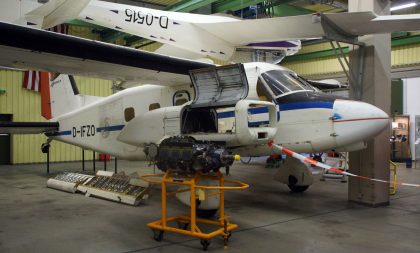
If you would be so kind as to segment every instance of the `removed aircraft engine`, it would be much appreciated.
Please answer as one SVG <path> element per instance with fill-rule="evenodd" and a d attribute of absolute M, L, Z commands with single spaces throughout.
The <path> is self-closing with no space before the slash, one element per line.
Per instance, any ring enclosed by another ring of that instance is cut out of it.
<path fill-rule="evenodd" d="M 199 171 L 203 173 L 216 172 L 222 167 L 229 167 L 237 157 L 237 156 L 231 154 L 223 147 L 215 143 L 200 141 L 198 141 L 193 138 L 188 136 L 183 137 L 170 137 L 162 141 L 159 146 L 152 144 L 146 148 L 146 152 L 153 162 L 154 161 L 159 169 L 165 172 L 168 170 L 175 172 L 192 172 Z"/>

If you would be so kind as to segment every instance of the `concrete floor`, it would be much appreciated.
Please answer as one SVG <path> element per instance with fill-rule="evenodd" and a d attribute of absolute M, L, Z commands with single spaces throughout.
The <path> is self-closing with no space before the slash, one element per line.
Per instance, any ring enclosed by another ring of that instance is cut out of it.
<path fill-rule="evenodd" d="M 265 169 L 263 159 L 252 161 L 250 165 L 235 164 L 231 170 L 230 178 L 239 179 L 250 183 L 251 188 L 245 191 L 229 193 L 226 200 L 227 210 L 232 222 L 239 224 L 239 229 L 234 232 L 229 244 L 228 252 L 371 252 L 420 252 L 420 189 L 416 188 L 400 187 L 397 194 L 391 198 L 391 205 L 387 207 L 371 208 L 347 203 L 347 184 L 336 181 L 316 182 L 305 194 L 290 194 L 287 187 L 271 179 L 276 169 Z M 163 242 L 157 242 L 152 239 L 152 232 L 146 227 L 146 223 L 160 218 L 160 193 L 158 189 L 154 190 L 152 197 L 140 206 L 134 207 L 94 198 L 88 198 L 80 194 L 72 194 L 46 188 L 45 165 L 20 165 L 18 166 L 0 166 L 0 252 L 172 252 L 201 252 L 201 247 L 198 240 L 179 235 L 166 233 Z M 415 183 L 420 183 L 420 169 L 406 169 L 402 166 L 398 169 L 399 180 Z M 62 171 L 78 171 L 81 167 L 81 163 L 63 163 L 51 165 L 52 174 Z M 119 162 L 120 168 L 124 168 L 129 172 L 145 167 L 145 163 Z M 209 252 L 224 252 L 222 238 L 216 238 L 211 241 Z M 171 198 L 171 214 L 186 213 L 186 208 Z M 113 169 L 113 164 L 108 164 L 108 169 Z M 151 172 L 147 168 L 142 172 Z M 99 169 L 103 164 L 96 164 Z"/>

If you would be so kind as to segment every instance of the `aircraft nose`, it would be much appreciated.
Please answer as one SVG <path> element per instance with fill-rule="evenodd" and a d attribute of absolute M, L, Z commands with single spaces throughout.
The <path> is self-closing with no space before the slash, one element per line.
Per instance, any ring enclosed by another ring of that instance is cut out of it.
<path fill-rule="evenodd" d="M 390 119 L 386 112 L 375 106 L 364 102 L 351 100 L 342 100 L 336 99 L 333 108 L 334 114 L 333 119 L 335 132 L 337 136 L 336 139 L 338 146 L 347 145 L 361 141 L 366 141 L 373 138 L 385 129 L 389 125 Z"/>

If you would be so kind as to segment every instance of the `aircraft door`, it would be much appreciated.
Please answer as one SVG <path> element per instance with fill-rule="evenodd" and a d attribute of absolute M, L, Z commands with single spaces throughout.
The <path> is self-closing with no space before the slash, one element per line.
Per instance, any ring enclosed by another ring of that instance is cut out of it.
<path fill-rule="evenodd" d="M 181 134 L 180 121 L 180 113 L 181 107 L 169 107 L 165 109 L 164 123 L 164 127 L 165 135 L 168 136 L 176 136 Z"/>
<path fill-rule="evenodd" d="M 195 97 L 189 108 L 197 108 L 220 107 L 234 106 L 239 101 L 247 97 L 249 88 L 245 70 L 242 64 L 235 64 L 231 65 L 227 65 L 213 68 L 209 68 L 190 71 L 190 75 L 195 91 Z"/>

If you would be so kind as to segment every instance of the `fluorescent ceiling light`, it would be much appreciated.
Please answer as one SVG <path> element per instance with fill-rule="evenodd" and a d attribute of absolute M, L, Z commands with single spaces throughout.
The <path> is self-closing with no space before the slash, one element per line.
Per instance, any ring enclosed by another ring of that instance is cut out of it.
<path fill-rule="evenodd" d="M 414 3 L 410 3 L 396 6 L 390 8 L 390 11 L 394 11 L 403 9 L 413 7 L 417 5 L 417 3 L 413 2 Z"/>

